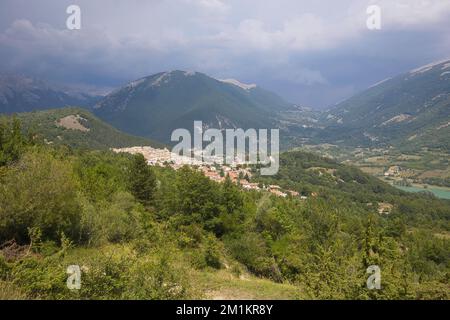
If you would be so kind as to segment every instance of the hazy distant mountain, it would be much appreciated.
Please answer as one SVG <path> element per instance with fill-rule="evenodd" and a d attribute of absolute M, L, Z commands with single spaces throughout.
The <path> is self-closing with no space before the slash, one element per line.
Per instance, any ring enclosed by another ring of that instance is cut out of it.
<path fill-rule="evenodd" d="M 69 88 L 53 85 L 44 80 L 18 75 L 0 75 L 0 113 L 7 113 L 24 112 L 69 106 L 90 107 L 96 103 L 101 98 L 97 95 L 91 94 Z"/>
<path fill-rule="evenodd" d="M 133 134 L 149 137 L 166 142 L 170 141 L 171 132 L 177 128 L 193 129 L 193 120 L 202 120 L 205 127 L 222 129 L 227 128 L 273 128 L 274 120 L 278 111 L 291 107 L 291 105 L 275 94 L 260 88 L 255 85 L 248 85 L 232 79 L 224 80 L 218 80 L 197 72 L 172 71 L 152 75 L 132 82 L 108 95 L 95 106 L 94 110 L 97 115 L 120 129 Z"/>
<path fill-rule="evenodd" d="M 376 84 L 363 92 L 341 103 L 334 108 L 322 115 L 322 122 L 326 128 L 322 133 L 325 139 L 338 140 L 355 144 L 381 144 L 388 145 L 392 144 L 421 147 L 426 146 L 450 149 L 450 60 L 430 64 Z"/>

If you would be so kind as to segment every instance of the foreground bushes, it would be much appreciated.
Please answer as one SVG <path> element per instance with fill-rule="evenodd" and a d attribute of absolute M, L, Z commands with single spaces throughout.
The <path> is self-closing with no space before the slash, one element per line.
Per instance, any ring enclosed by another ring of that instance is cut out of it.
<path fill-rule="evenodd" d="M 255 233 L 250 232 L 240 235 L 234 235 L 227 238 L 225 242 L 232 255 L 240 262 L 244 264 L 249 270 L 259 276 L 266 277 L 278 282 L 282 281 L 282 276 L 275 261 L 261 236 Z"/>
<path fill-rule="evenodd" d="M 74 251 L 70 254 L 64 254 L 60 251 L 50 256 L 43 256 L 35 254 L 28 255 L 8 264 L 8 276 L 0 282 L 0 288 L 4 287 L 10 293 L 5 293 L 5 299 L 20 298 L 45 299 L 184 299 L 197 297 L 191 288 L 185 272 L 179 267 L 175 267 L 174 263 L 163 253 L 153 252 L 147 255 L 138 257 L 125 247 L 106 247 L 103 252 L 96 251 L 80 252 Z M 79 265 L 82 269 L 80 290 L 69 290 L 66 285 L 67 276 L 66 271 L 67 267 L 72 264 Z"/>
<path fill-rule="evenodd" d="M 78 244 L 96 245 L 108 242 L 127 241 L 139 235 L 145 213 L 144 208 L 127 189 L 129 185 L 124 173 L 131 164 L 118 155 L 116 158 L 117 162 L 111 161 L 111 155 L 106 153 L 102 154 L 88 153 L 79 157 L 65 157 L 40 149 L 30 149 L 15 163 L 6 169 L 0 179 L 0 243 L 14 238 L 19 243 L 26 243 L 30 241 L 28 232 L 30 228 L 38 228 L 44 240 L 58 241 L 63 233 Z"/>
<path fill-rule="evenodd" d="M 59 238 L 61 232 L 75 239 L 79 231 L 80 213 L 80 206 L 76 200 L 78 187 L 74 174 L 68 161 L 55 159 L 51 154 L 38 151 L 30 151 L 11 167 L 1 179 L 0 190 L 0 241 L 15 239 L 19 242 L 26 242 L 28 238 L 28 228 L 37 227 L 41 230 L 44 237 L 55 240 Z"/>

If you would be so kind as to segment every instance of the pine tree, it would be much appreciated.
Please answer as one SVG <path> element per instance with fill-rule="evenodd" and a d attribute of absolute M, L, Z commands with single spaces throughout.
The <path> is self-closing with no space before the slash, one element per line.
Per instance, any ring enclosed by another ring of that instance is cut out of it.
<path fill-rule="evenodd" d="M 148 165 L 143 155 L 139 154 L 134 156 L 131 168 L 130 177 L 130 189 L 132 193 L 138 201 L 145 205 L 148 205 L 152 203 L 156 189 L 156 179 L 155 175 L 153 171 Z"/>
<path fill-rule="evenodd" d="M 3 166 L 18 160 L 23 152 L 25 144 L 25 140 L 22 134 L 20 121 L 14 117 L 11 124 L 9 121 L 5 121 L 4 123 L 0 124 L 0 166 Z"/>
<path fill-rule="evenodd" d="M 380 263 L 379 252 L 379 236 L 375 220 L 375 216 L 372 215 L 368 217 L 365 233 L 363 245 L 363 264 L 366 268 L 371 265 L 375 265 Z"/>

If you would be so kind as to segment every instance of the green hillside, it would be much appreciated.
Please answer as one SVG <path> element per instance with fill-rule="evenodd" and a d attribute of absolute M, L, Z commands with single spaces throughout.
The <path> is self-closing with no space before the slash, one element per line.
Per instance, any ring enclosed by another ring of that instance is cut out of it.
<path fill-rule="evenodd" d="M 414 148 L 429 147 L 450 150 L 450 60 L 442 62 L 431 64 L 387 80 L 370 88 L 363 92 L 341 103 L 322 116 L 322 121 L 326 129 L 317 134 L 322 141 L 326 140 L 356 145 L 376 145 L 385 146 L 394 145 L 406 148 Z"/>
<path fill-rule="evenodd" d="M 84 109 L 72 107 L 57 109 L 16 114 L 24 126 L 25 131 L 34 135 L 40 141 L 45 141 L 45 143 L 55 145 L 68 145 L 72 147 L 95 149 L 104 149 L 114 147 L 139 146 L 142 145 L 160 147 L 163 145 L 148 139 L 134 136 L 121 132 L 110 125 L 97 118 L 88 111 Z"/>
<path fill-rule="evenodd" d="M 223 183 L 215 183 L 198 171 L 185 167 L 176 171 L 169 167 L 149 167 L 142 156 L 116 154 L 109 151 L 67 150 L 32 143 L 21 134 L 18 121 L 0 125 L 0 272 L 0 298 L 10 299 L 301 299 L 449 299 L 448 276 L 450 265 L 450 202 L 436 199 L 428 195 L 408 194 L 393 188 L 355 169 L 308 153 L 294 152 L 283 154 L 279 175 L 269 178 L 259 178 L 256 171 L 253 179 L 262 183 L 275 183 L 302 193 L 306 198 L 294 196 L 279 197 L 264 191 L 245 191 L 228 179 Z M 383 273 L 381 290 L 367 290 L 367 266 L 378 265 Z M 78 265 L 82 274 L 80 290 L 69 290 L 66 286 L 68 265 Z M 380 206 L 390 210 L 379 212 Z"/>
<path fill-rule="evenodd" d="M 173 71 L 153 75 L 133 82 L 109 94 L 94 107 L 95 114 L 123 131 L 142 136 L 153 138 L 159 141 L 169 142 L 171 133 L 174 129 L 183 128 L 193 131 L 193 120 L 202 120 L 205 127 L 224 129 L 225 128 L 272 128 L 276 113 L 290 105 L 274 94 L 257 87 L 242 87 L 235 84 L 217 80 L 200 73 Z"/>

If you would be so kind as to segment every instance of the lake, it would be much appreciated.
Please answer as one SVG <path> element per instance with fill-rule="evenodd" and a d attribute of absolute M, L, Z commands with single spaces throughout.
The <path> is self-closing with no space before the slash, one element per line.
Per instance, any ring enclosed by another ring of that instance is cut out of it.
<path fill-rule="evenodd" d="M 417 192 L 428 191 L 433 193 L 436 197 L 444 199 L 450 199 L 450 189 L 448 189 L 433 187 L 424 188 L 412 186 L 410 187 L 399 186 L 395 186 L 395 187 L 404 191 L 411 192 Z"/>

